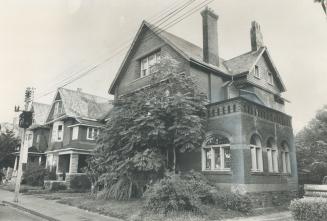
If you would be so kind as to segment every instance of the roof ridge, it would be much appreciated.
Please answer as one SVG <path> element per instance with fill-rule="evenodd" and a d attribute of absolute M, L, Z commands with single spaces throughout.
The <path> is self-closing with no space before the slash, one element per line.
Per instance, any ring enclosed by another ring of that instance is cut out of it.
<path fill-rule="evenodd" d="M 100 96 L 89 93 L 86 93 L 82 91 L 79 91 L 66 88 L 61 87 L 57 89 L 61 90 L 59 89 L 61 89 L 70 91 L 76 93 L 78 93 L 91 96 L 107 100 L 108 101 L 113 101 L 111 100 L 108 98 L 107 98 Z"/>

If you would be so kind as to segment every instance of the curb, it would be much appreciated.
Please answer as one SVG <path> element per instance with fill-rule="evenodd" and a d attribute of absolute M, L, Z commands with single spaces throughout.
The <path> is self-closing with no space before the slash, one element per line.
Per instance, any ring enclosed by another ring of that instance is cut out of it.
<path fill-rule="evenodd" d="M 6 201 L 3 200 L 2 203 L 6 204 L 21 210 L 29 213 L 42 218 L 49 221 L 61 221 L 59 220 L 48 216 L 38 212 L 34 210 L 32 210 L 22 206 L 15 203 L 10 202 Z"/>

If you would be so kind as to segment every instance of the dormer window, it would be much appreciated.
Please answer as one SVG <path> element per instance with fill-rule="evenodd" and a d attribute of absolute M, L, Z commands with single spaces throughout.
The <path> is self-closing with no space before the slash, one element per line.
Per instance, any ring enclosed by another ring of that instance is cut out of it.
<path fill-rule="evenodd" d="M 56 101 L 54 105 L 54 116 L 60 115 L 62 112 L 62 102 L 60 101 Z"/>
<path fill-rule="evenodd" d="M 160 50 L 159 52 L 153 53 L 148 56 L 141 59 L 141 72 L 140 77 L 144 77 L 149 75 L 150 74 L 154 73 L 158 71 L 158 67 L 156 66 L 160 63 L 161 57 L 161 55 Z"/>
<path fill-rule="evenodd" d="M 272 85 L 273 85 L 273 77 L 272 73 L 268 72 L 268 83 Z"/>
<path fill-rule="evenodd" d="M 261 78 L 260 73 L 259 67 L 256 65 L 254 69 L 254 76 L 257 78 Z"/>

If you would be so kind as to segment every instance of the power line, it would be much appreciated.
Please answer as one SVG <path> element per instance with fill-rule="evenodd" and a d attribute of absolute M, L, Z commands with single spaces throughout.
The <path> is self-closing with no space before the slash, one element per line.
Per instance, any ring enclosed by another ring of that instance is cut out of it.
<path fill-rule="evenodd" d="M 169 8 L 164 9 L 160 14 L 161 14 L 165 15 L 154 23 L 156 26 L 157 24 L 155 23 L 161 22 L 160 24 L 164 23 L 160 21 L 168 17 L 169 18 L 173 17 L 175 15 L 179 12 L 180 12 L 180 9 L 183 9 L 193 3 L 196 0 L 188 0 L 183 2 L 180 4 L 175 4 L 176 2 L 168 7 Z M 51 86 L 56 88 L 61 84 L 71 79 L 73 76 L 78 75 L 86 69 L 88 69 L 92 67 L 93 66 L 92 64 L 84 68 L 82 68 L 78 71 L 57 82 L 57 83 L 52 84 Z M 119 50 L 119 53 L 118 54 L 122 52 L 121 48 L 125 48 L 124 49 L 128 47 L 133 39 L 134 38 L 129 38 L 128 40 L 124 42 L 121 46 L 115 49 L 114 52 L 118 50 Z M 156 15 L 151 17 L 149 19 L 158 17 L 158 15 Z M 176 6 L 178 7 L 172 11 L 170 11 L 171 9 L 175 7 Z M 47 91 L 46 95 L 50 94 Z M 53 90 L 56 91 L 56 90 L 57 89 Z M 40 91 L 39 94 L 41 94 Z"/>
<path fill-rule="evenodd" d="M 159 34 L 169 28 L 177 24 L 186 18 L 190 16 L 202 8 L 214 1 L 215 0 L 205 0 L 190 10 L 186 12 L 180 16 L 171 21 L 162 28 L 158 27 L 153 28 L 156 29 L 148 38 L 144 38 L 147 40 L 151 38 L 156 34 Z M 116 53 L 102 61 L 80 73 L 74 78 L 72 78 L 75 74 L 69 77 L 70 79 L 66 80 L 68 81 L 59 87 L 62 87 L 66 86 L 69 84 L 85 76 L 90 73 L 94 70 L 98 68 L 100 66 L 109 61 L 116 56 L 122 52 L 125 48 L 125 47 L 119 49 Z M 40 98 L 56 91 L 57 89 L 50 91 L 38 97 L 39 98 Z M 183 10 L 184 9 L 188 6 L 184 6 Z M 176 15 L 175 13 L 172 17 Z M 163 24 L 164 22 L 160 23 Z"/>

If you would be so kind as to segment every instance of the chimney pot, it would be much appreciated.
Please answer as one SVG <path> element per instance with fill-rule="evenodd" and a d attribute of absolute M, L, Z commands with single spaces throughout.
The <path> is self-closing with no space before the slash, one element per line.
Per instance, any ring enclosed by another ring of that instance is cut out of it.
<path fill-rule="evenodd" d="M 201 12 L 202 17 L 203 33 L 203 60 L 206 62 L 216 66 L 219 66 L 218 42 L 218 38 L 217 23 L 219 16 L 211 9 L 207 7 Z"/>

